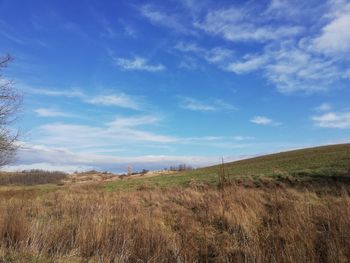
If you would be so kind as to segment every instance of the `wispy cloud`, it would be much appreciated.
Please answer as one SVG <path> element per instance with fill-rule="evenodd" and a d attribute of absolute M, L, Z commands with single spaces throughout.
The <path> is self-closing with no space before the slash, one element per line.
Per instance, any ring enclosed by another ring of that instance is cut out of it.
<path fill-rule="evenodd" d="M 195 22 L 195 27 L 203 30 L 208 33 L 221 36 L 226 39 L 232 41 L 251 41 L 264 42 L 270 40 L 276 40 L 285 38 L 299 34 L 304 29 L 299 26 L 280 26 L 262 25 L 255 22 L 259 21 L 251 10 L 243 8 L 230 7 L 232 8 L 221 9 L 210 11 L 203 20 Z"/>
<path fill-rule="evenodd" d="M 239 74 L 248 73 L 254 71 L 261 70 L 264 77 L 278 89 L 281 93 L 304 92 L 308 93 L 329 90 L 335 82 L 339 81 L 346 78 L 345 72 L 335 61 L 309 52 L 304 48 L 295 46 L 293 43 L 282 43 L 278 48 L 265 50 L 263 54 L 259 55 L 253 54 L 248 54 L 243 57 L 241 61 L 237 61 L 229 65 L 226 70 Z"/>
<path fill-rule="evenodd" d="M 173 13 L 167 13 L 164 11 L 160 10 L 154 6 L 148 4 L 146 5 L 141 6 L 140 11 L 141 15 L 148 19 L 152 24 L 163 27 L 169 28 L 176 31 L 177 32 L 187 34 L 195 34 L 195 32 L 192 28 L 185 25 L 183 21 L 184 17 L 178 16 Z"/>
<path fill-rule="evenodd" d="M 333 83 L 341 79 L 343 74 L 342 70 L 334 64 L 333 60 L 327 60 L 309 53 L 306 51 L 296 47 L 290 46 L 284 46 L 280 50 L 268 53 L 267 56 L 271 59 L 269 64 L 265 66 L 265 75 L 269 81 L 276 85 L 277 88 L 280 92 L 287 93 L 298 91 L 310 92 L 314 92 L 328 90 Z"/>
<path fill-rule="evenodd" d="M 223 110 L 238 110 L 236 109 L 238 108 L 233 105 L 221 99 L 217 99 L 213 101 L 214 105 L 216 105 L 217 108 Z"/>
<path fill-rule="evenodd" d="M 209 104 L 206 104 L 198 100 L 191 98 L 185 97 L 184 99 L 183 97 L 180 105 L 182 108 L 191 110 L 196 111 L 214 111 L 218 109 L 214 106 Z"/>
<path fill-rule="evenodd" d="M 107 124 L 111 127 L 123 128 L 128 127 L 136 127 L 142 125 L 151 125 L 159 123 L 160 119 L 159 117 L 147 115 L 146 116 L 126 117 L 119 117 L 117 118 L 113 121 Z"/>
<path fill-rule="evenodd" d="M 17 30 L 15 29 L 11 26 L 0 19 L 0 35 L 13 42 L 20 45 L 29 45 L 27 44 L 34 45 L 44 47 L 48 47 L 48 44 L 44 41 L 40 39 L 36 38 L 31 38 L 18 34 Z"/>
<path fill-rule="evenodd" d="M 68 113 L 61 111 L 50 108 L 37 108 L 39 109 L 35 109 L 34 111 L 38 116 L 43 117 L 78 117 L 77 115 Z"/>
<path fill-rule="evenodd" d="M 36 137 L 32 140 L 37 143 L 54 146 L 59 145 L 63 147 L 73 148 L 76 150 L 100 147 L 111 148 L 111 147 L 118 148 L 124 145 L 130 146 L 131 145 L 137 145 L 142 148 L 142 144 L 149 143 L 170 143 L 178 140 L 176 137 L 150 132 L 137 127 L 133 123 L 131 127 L 130 124 L 131 120 L 129 120 L 129 126 L 125 125 L 125 120 L 117 120 L 98 126 L 93 126 L 78 124 L 52 123 L 43 125 L 35 129 Z"/>
<path fill-rule="evenodd" d="M 230 63 L 226 68 L 229 71 L 235 72 L 237 74 L 250 73 L 248 72 L 254 71 L 262 67 L 267 61 L 267 60 L 266 56 L 261 56 L 248 55 L 244 56 L 243 61 L 239 61 Z"/>
<path fill-rule="evenodd" d="M 109 38 L 114 38 L 118 35 L 117 34 L 115 30 L 108 20 L 104 17 L 100 17 L 100 23 L 104 31 L 100 34 L 102 34 L 102 36 Z"/>
<path fill-rule="evenodd" d="M 312 121 L 313 119 L 315 125 L 322 128 L 326 128 L 345 129 L 349 129 L 350 127 L 350 112 L 329 112 L 321 115 L 315 116 L 312 117 Z"/>
<path fill-rule="evenodd" d="M 225 61 L 232 57 L 233 53 L 233 51 L 229 49 L 221 47 L 217 47 L 209 49 L 204 48 L 199 46 L 195 43 L 191 42 L 185 43 L 187 42 L 179 42 L 175 45 L 175 49 L 184 53 L 192 53 L 210 63 L 220 63 Z"/>
<path fill-rule="evenodd" d="M 330 90 L 339 82 L 350 80 L 349 60 L 347 55 L 350 51 L 350 34 L 348 29 L 350 25 L 350 4 L 346 1 L 329 1 L 318 6 L 318 12 L 324 12 L 320 21 L 320 14 L 317 14 L 317 22 L 312 30 L 308 30 L 300 26 L 300 19 L 305 19 L 308 13 L 314 20 L 313 5 L 298 0 L 292 10 L 290 1 L 280 0 L 274 0 L 264 7 L 251 4 L 218 9 L 212 8 L 203 16 L 197 15 L 192 25 L 196 30 L 202 30 L 213 36 L 217 36 L 233 42 L 245 42 L 254 45 L 255 49 L 254 53 L 246 52 L 242 53 L 223 48 L 206 49 L 192 42 L 179 42 L 174 48 L 182 52 L 194 54 L 210 63 L 217 64 L 221 69 L 238 74 L 244 74 L 258 71 L 268 82 L 276 87 L 279 92 L 284 93 L 302 92 L 307 93 L 322 92 Z M 193 68 L 192 64 L 182 62 L 183 67 Z M 279 23 L 272 23 L 271 18 L 276 19 Z M 257 10 L 261 11 L 257 15 Z"/>
<path fill-rule="evenodd" d="M 222 100 L 216 100 L 209 102 L 200 101 L 200 100 L 194 98 L 188 97 L 180 97 L 180 107 L 184 109 L 192 110 L 193 111 L 199 111 L 206 112 L 224 110 L 236 110 L 237 108 L 231 104 L 228 103 Z"/>
<path fill-rule="evenodd" d="M 332 109 L 332 105 L 328 103 L 322 103 L 322 104 L 314 108 L 315 111 L 328 111 Z"/>
<path fill-rule="evenodd" d="M 119 67 L 125 70 L 134 71 L 134 70 L 138 71 L 142 71 L 155 72 L 163 71 L 167 68 L 164 65 L 160 64 L 155 64 L 153 65 L 148 63 L 147 59 L 139 57 L 135 57 L 132 59 L 120 58 L 116 58 L 115 60 L 115 64 Z"/>
<path fill-rule="evenodd" d="M 88 95 L 81 91 L 77 90 L 57 90 L 49 89 L 33 88 L 24 86 L 23 90 L 27 93 L 31 94 L 35 94 L 44 96 L 61 97 L 72 98 L 76 98 L 80 100 L 85 103 L 96 105 L 109 106 L 114 106 L 136 110 L 142 110 L 142 105 L 138 98 L 124 93 L 114 93 L 106 95 Z"/>
<path fill-rule="evenodd" d="M 253 117 L 250 121 L 253 123 L 260 125 L 267 125 L 278 126 L 282 124 L 278 122 L 276 122 L 273 120 L 265 116 L 257 116 Z"/>
<path fill-rule="evenodd" d="M 20 85 L 22 90 L 26 93 L 40 95 L 58 97 L 77 98 L 85 98 L 86 96 L 82 91 L 78 90 L 58 90 L 43 88 L 37 88 L 29 87 L 25 85 Z"/>
<path fill-rule="evenodd" d="M 156 149 L 164 148 L 168 149 L 187 147 L 190 145 L 193 147 L 201 147 L 205 146 L 209 148 L 219 149 L 226 148 L 230 145 L 230 148 L 245 148 L 253 146 L 249 141 L 255 137 L 241 135 L 231 136 L 200 136 L 196 137 L 176 136 L 160 133 L 158 127 L 163 119 L 158 116 L 150 115 L 139 115 L 137 116 L 117 116 L 114 120 L 95 125 L 65 123 L 55 122 L 42 125 L 31 131 L 31 143 L 38 145 L 45 145 L 46 148 L 59 148 L 78 153 L 108 153 L 110 154 L 124 151 L 130 156 L 134 156 L 139 153 Z M 60 162 L 60 159 L 55 160 Z M 41 162 L 46 162 L 42 159 Z"/>
<path fill-rule="evenodd" d="M 88 98 L 84 100 L 87 104 L 88 103 L 96 105 L 115 106 L 137 110 L 140 110 L 140 106 L 138 102 L 133 98 L 123 93 L 121 93 L 117 95 L 116 94 L 108 95 L 99 95 L 94 97 Z"/>
<path fill-rule="evenodd" d="M 130 25 L 125 24 L 123 25 L 124 27 L 124 33 L 128 36 L 133 38 L 137 38 L 137 30 L 133 27 Z"/>

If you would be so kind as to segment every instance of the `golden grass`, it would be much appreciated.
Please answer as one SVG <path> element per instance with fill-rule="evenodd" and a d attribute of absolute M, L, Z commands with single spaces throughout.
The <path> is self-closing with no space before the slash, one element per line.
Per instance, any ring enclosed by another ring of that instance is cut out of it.
<path fill-rule="evenodd" d="M 35 192 L 18 193 L 14 195 L 2 195 L 0 201 L 0 261 L 7 262 L 348 262 L 350 258 L 350 203 L 348 184 L 340 183 L 335 186 L 307 185 L 297 189 L 277 183 L 266 182 L 256 187 L 254 182 L 247 181 L 243 184 L 224 186 L 219 189 L 196 183 L 187 188 L 145 189 L 131 192 L 102 192 L 92 185 L 79 188 L 75 187 L 39 195 Z"/>

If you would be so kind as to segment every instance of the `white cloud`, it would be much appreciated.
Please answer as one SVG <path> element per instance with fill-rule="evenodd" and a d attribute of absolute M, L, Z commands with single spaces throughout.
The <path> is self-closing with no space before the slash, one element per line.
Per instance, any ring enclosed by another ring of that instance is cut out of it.
<path fill-rule="evenodd" d="M 82 158 L 89 155 L 99 156 L 99 153 L 107 158 L 112 157 L 116 160 L 115 156 L 121 152 L 125 156 L 137 156 L 141 153 L 153 151 L 156 149 L 169 153 L 179 149 L 186 148 L 190 145 L 195 148 L 207 147 L 215 149 L 230 148 L 245 148 L 253 146 L 245 141 L 253 139 L 253 137 L 240 135 L 234 136 L 214 136 L 182 137 L 159 133 L 158 128 L 162 119 L 157 116 L 149 115 L 141 115 L 137 116 L 120 116 L 111 121 L 98 125 L 59 123 L 50 123 L 42 125 L 31 131 L 28 135 L 31 139 L 31 145 L 37 145 L 36 149 L 43 155 L 37 156 L 27 151 L 21 147 L 20 164 L 43 163 L 69 165 L 73 162 L 77 155 L 82 156 L 76 163 L 80 165 L 94 166 L 91 161 Z M 95 156 L 94 160 L 99 160 L 100 163 L 106 161 Z M 54 156 L 51 152 L 54 148 Z M 130 157 L 130 161 L 134 158 Z"/>
<path fill-rule="evenodd" d="M 237 141 L 254 140 L 255 138 L 251 136 L 246 136 L 236 135 L 238 136 L 234 136 L 233 139 Z"/>
<path fill-rule="evenodd" d="M 312 119 L 313 120 L 315 125 L 322 128 L 332 128 L 343 129 L 350 128 L 350 112 L 330 112 L 317 116 L 313 116 Z"/>
<path fill-rule="evenodd" d="M 166 13 L 162 11 L 151 5 L 143 5 L 140 9 L 141 15 L 148 19 L 151 23 L 157 25 L 157 26 L 166 27 L 176 31 L 180 33 L 187 34 L 195 34 L 195 31 L 193 30 L 189 27 L 184 24 L 183 17 L 179 17 L 177 16 L 173 13 Z"/>
<path fill-rule="evenodd" d="M 143 71 L 156 72 L 163 71 L 166 69 L 164 65 L 160 64 L 154 65 L 148 64 L 148 63 L 147 59 L 139 57 L 134 57 L 133 59 L 119 58 L 115 59 L 115 61 L 116 65 L 125 70 L 128 70 L 133 71 L 131 70 Z"/>
<path fill-rule="evenodd" d="M 179 68 L 181 68 L 189 70 L 194 70 L 198 68 L 198 64 L 195 58 L 194 58 L 190 56 L 185 56 L 181 59 L 183 60 L 179 63 Z M 350 74 L 349 75 L 350 77 Z"/>
<path fill-rule="evenodd" d="M 4 168 L 4 170 L 9 170 L 14 171 L 26 169 L 40 169 L 64 171 L 69 172 L 89 170 L 94 169 L 106 171 L 121 172 L 126 172 L 128 166 L 131 165 L 135 172 L 144 169 L 156 170 L 171 166 L 185 163 L 194 167 L 208 166 L 221 163 L 221 156 L 168 155 L 157 155 L 117 156 L 106 154 L 99 154 L 84 152 L 71 151 L 66 148 L 60 147 L 49 147 L 44 145 L 36 144 L 23 143 L 19 149 L 17 161 L 13 164 Z M 231 149 L 236 148 L 248 147 L 253 145 L 238 145 L 227 140 L 227 137 L 211 137 L 205 138 L 209 141 L 213 141 L 212 146 Z M 296 149 L 295 145 L 287 144 L 280 144 L 274 145 L 268 144 L 270 148 L 273 147 L 269 153 L 278 152 L 289 149 Z M 225 163 L 246 158 L 253 157 L 252 155 L 237 155 L 235 156 L 224 156 Z M 236 140 L 249 140 L 253 139 L 252 137 L 236 136 Z M 198 143 L 202 145 L 201 141 L 204 137 L 198 139 Z M 298 148 L 303 148 L 299 144 Z"/>
<path fill-rule="evenodd" d="M 190 43 L 180 42 L 176 44 L 174 48 L 184 53 L 192 53 L 205 60 L 210 63 L 220 63 L 225 61 L 232 57 L 233 53 L 233 51 L 229 49 L 221 47 L 211 48 L 213 49 L 208 49 L 201 47 L 194 43 L 188 42 Z"/>
<path fill-rule="evenodd" d="M 231 8 L 222 9 L 211 11 L 208 13 L 203 21 L 197 21 L 194 25 L 196 27 L 214 35 L 219 35 L 228 40 L 236 42 L 237 41 L 251 41 L 264 42 L 270 40 L 276 40 L 298 35 L 302 30 L 302 28 L 298 26 L 278 26 L 260 25 L 256 23 L 257 19 L 256 15 L 247 9 L 231 7 Z"/>
<path fill-rule="evenodd" d="M 224 110 L 236 110 L 236 107 L 222 100 L 215 100 L 211 102 L 204 102 L 197 99 L 192 98 L 188 97 L 180 97 L 180 107 L 186 109 L 194 111 L 199 111 L 206 112 Z"/>
<path fill-rule="evenodd" d="M 314 108 L 315 111 L 328 111 L 332 109 L 332 105 L 328 103 L 322 103 L 322 104 Z"/>
<path fill-rule="evenodd" d="M 203 9 L 208 8 L 209 4 L 209 1 L 207 0 L 197 1 L 199 0 L 180 0 L 180 1 L 182 4 L 192 15 L 200 13 Z"/>
<path fill-rule="evenodd" d="M 182 156 L 160 155 L 147 155 L 132 157 L 101 155 L 86 153 L 72 152 L 64 148 L 50 147 L 26 143 L 19 149 L 17 162 L 10 166 L 3 168 L 6 170 L 10 170 L 37 169 L 56 170 L 68 172 L 81 171 L 93 169 L 105 170 L 119 172 L 125 172 L 130 164 L 135 171 L 143 169 L 149 169 L 154 170 L 184 163 L 196 167 L 212 165 L 220 162 L 220 158 L 216 156 L 210 156 L 206 157 L 200 156 Z M 225 157 L 225 161 L 231 161 L 244 158 L 246 156 L 230 156 Z"/>
<path fill-rule="evenodd" d="M 278 122 L 276 122 L 269 118 L 264 116 L 257 116 L 253 117 L 250 121 L 253 123 L 260 125 L 269 125 L 278 126 L 281 124 Z"/>
<path fill-rule="evenodd" d="M 313 40 L 313 45 L 315 49 L 323 53 L 328 54 L 349 54 L 350 52 L 350 3 L 342 1 L 330 1 L 333 5 L 333 9 L 331 14 L 328 15 L 332 17 L 331 21 L 322 28 L 322 33 L 318 37 Z"/>
<path fill-rule="evenodd" d="M 240 61 L 231 63 L 225 68 L 229 71 L 235 72 L 237 74 L 247 73 L 258 69 L 260 68 L 266 63 L 267 59 L 265 56 L 255 56 L 247 55 L 249 56 L 245 56 L 244 61 Z"/>
<path fill-rule="evenodd" d="M 179 42 L 174 48 L 184 53 L 191 53 L 211 63 L 218 65 L 220 69 L 233 72 L 237 74 L 243 74 L 259 70 L 268 82 L 276 87 L 279 92 L 284 93 L 302 92 L 307 93 L 322 92 L 330 90 L 339 83 L 350 79 L 349 61 L 350 43 L 350 2 L 343 0 L 331 0 L 321 3 L 314 1 L 305 1 L 271 0 L 264 6 L 251 3 L 241 5 L 222 7 L 218 9 L 212 7 L 206 11 L 194 12 L 193 1 L 183 3 L 191 13 L 191 20 L 189 21 L 188 13 L 169 15 L 150 5 L 146 5 L 141 8 L 144 15 L 154 23 L 172 28 L 185 29 L 198 32 L 202 30 L 213 36 L 218 36 L 232 42 L 247 42 L 254 46 L 254 54 L 245 53 L 239 55 L 240 47 L 234 52 L 230 49 L 219 47 L 213 49 L 201 47 L 194 43 Z M 192 69 L 198 68 L 198 64 L 186 60 L 181 63 L 180 67 Z M 312 27 L 302 27 L 302 20 L 314 25 Z M 236 58 L 232 62 L 233 54 Z"/>
<path fill-rule="evenodd" d="M 133 27 L 129 25 L 125 25 L 124 28 L 124 30 L 125 34 L 133 38 L 137 38 L 137 32 Z"/>
<path fill-rule="evenodd" d="M 185 52 L 190 52 L 202 54 L 205 50 L 194 43 L 190 43 L 178 42 L 175 46 L 174 48 L 180 51 Z"/>
<path fill-rule="evenodd" d="M 214 100 L 214 105 L 218 108 L 216 109 L 227 110 L 237 110 L 237 108 L 235 106 L 220 99 Z"/>
<path fill-rule="evenodd" d="M 121 118 L 123 119 L 117 119 L 102 126 L 93 126 L 74 124 L 53 123 L 40 126 L 34 131 L 36 135 L 35 139 L 32 140 L 39 144 L 60 145 L 64 147 L 73 147 L 73 145 L 79 148 L 84 148 L 105 147 L 109 148 L 124 145 L 140 145 L 140 143 L 170 143 L 179 140 L 175 137 L 154 133 L 136 128 L 135 125 L 136 120 Z M 134 122 L 133 126 L 130 125 Z"/>
<path fill-rule="evenodd" d="M 276 87 L 278 91 L 282 93 L 303 92 L 309 93 L 329 90 L 335 82 L 345 79 L 344 71 L 332 60 L 311 53 L 306 50 L 291 43 L 282 43 L 276 47 L 265 50 L 263 54 L 259 55 L 245 55 L 242 60 L 232 63 L 224 69 L 239 74 L 248 73 L 257 70 L 261 70 L 265 78 Z"/>
<path fill-rule="evenodd" d="M 266 13 L 271 14 L 284 14 L 284 11 L 288 11 L 290 10 L 285 10 L 290 8 L 290 1 L 286 0 L 271 0 L 269 5 L 266 11 Z"/>
<path fill-rule="evenodd" d="M 77 117 L 77 115 L 72 114 L 68 113 L 53 109 L 49 108 L 37 108 L 39 109 L 35 109 L 34 111 L 38 116 L 43 117 Z"/>
<path fill-rule="evenodd" d="M 136 99 L 131 97 L 130 96 L 123 93 L 121 93 L 117 95 L 116 94 L 110 95 L 101 95 L 85 99 L 84 101 L 88 103 L 96 105 L 115 106 L 137 110 L 139 110 L 140 106 Z"/>
<path fill-rule="evenodd" d="M 142 106 L 138 98 L 133 96 L 128 95 L 124 93 L 114 93 L 106 95 L 87 95 L 81 91 L 73 90 L 60 90 L 62 91 L 47 89 L 33 88 L 24 86 L 23 90 L 27 93 L 46 96 L 59 97 L 76 98 L 80 100 L 85 103 L 96 105 L 109 106 L 116 106 L 129 109 L 140 110 Z"/>
<path fill-rule="evenodd" d="M 233 51 L 229 49 L 218 47 L 216 47 L 206 52 L 205 57 L 206 60 L 211 63 L 216 63 L 224 61 L 229 58 L 232 57 Z"/>
<path fill-rule="evenodd" d="M 210 63 L 217 64 L 221 69 L 239 74 L 244 74 L 259 70 L 268 82 L 275 86 L 279 92 L 284 93 L 302 92 L 309 93 L 328 91 L 341 82 L 350 79 L 350 72 L 347 62 L 349 56 L 333 56 L 337 54 L 344 54 L 350 51 L 350 23 L 350 2 L 340 0 L 331 0 L 326 3 L 318 4 L 315 12 L 315 3 L 300 1 L 272 0 L 264 9 L 257 5 L 248 4 L 243 7 L 231 7 L 219 9 L 211 9 L 205 16 L 197 15 L 192 26 L 198 30 L 203 30 L 213 36 L 218 36 L 233 42 L 248 42 L 256 48 L 254 54 L 246 53 L 240 54 L 229 49 L 222 48 L 208 49 L 201 47 L 194 43 L 179 42 L 174 48 L 185 53 L 192 53 Z M 299 26 L 302 19 L 308 19 L 316 25 L 311 30 Z M 322 27 L 323 21 L 329 22 Z M 237 58 L 232 61 L 233 54 Z M 270 21 L 277 20 L 276 24 Z"/>
<path fill-rule="evenodd" d="M 26 93 L 41 95 L 48 96 L 58 97 L 77 98 L 85 98 L 86 96 L 82 91 L 76 90 L 56 90 L 50 89 L 38 88 L 28 87 L 24 85 L 22 88 Z"/>
<path fill-rule="evenodd" d="M 265 74 L 269 81 L 273 83 L 281 93 L 288 93 L 298 91 L 311 92 L 328 90 L 333 83 L 340 80 L 342 78 L 343 72 L 330 60 L 323 59 L 322 57 L 315 56 L 301 49 L 291 46 L 282 47 L 280 50 L 267 53 L 270 59 L 269 64 L 264 66 Z"/>
<path fill-rule="evenodd" d="M 180 106 L 185 109 L 187 109 L 195 111 L 214 111 L 218 109 L 215 106 L 207 104 L 192 98 L 184 97 L 186 98 L 183 98 Z"/>
<path fill-rule="evenodd" d="M 160 119 L 158 117 L 152 116 L 140 116 L 136 117 L 121 117 L 117 118 L 113 121 L 107 124 L 112 127 L 122 128 L 129 127 L 134 127 L 142 125 L 146 125 L 155 124 L 159 123 Z"/>
<path fill-rule="evenodd" d="M 315 2 L 311 0 L 307 1 L 299 0 L 271 0 L 268 6 L 264 12 L 263 11 L 263 15 L 270 19 L 273 18 L 281 19 L 286 20 L 296 20 L 300 21 L 301 18 L 305 19 L 305 13 L 309 13 L 308 15 L 310 18 L 310 13 L 311 11 L 316 9 L 315 6 Z"/>

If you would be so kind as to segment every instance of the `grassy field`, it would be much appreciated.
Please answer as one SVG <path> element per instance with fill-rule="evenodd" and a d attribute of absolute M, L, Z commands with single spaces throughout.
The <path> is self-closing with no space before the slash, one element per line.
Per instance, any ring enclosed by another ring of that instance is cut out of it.
<path fill-rule="evenodd" d="M 250 178 L 257 179 L 264 177 L 276 179 L 281 179 L 291 177 L 298 180 L 307 180 L 327 177 L 350 175 L 350 144 L 335 145 L 318 147 L 273 154 L 229 163 L 224 164 L 229 179 L 233 180 Z M 194 183 L 206 183 L 213 184 L 217 182 L 218 178 L 218 172 L 221 168 L 221 165 L 214 166 L 168 175 L 147 178 L 127 179 L 113 182 L 106 184 L 105 188 L 110 191 L 121 189 L 134 189 L 146 187 L 152 187 L 185 186 Z"/>
<path fill-rule="evenodd" d="M 67 175 L 54 173 L 32 172 L 27 179 L 21 174 L 0 174 L 0 222 L 0 262 L 173 262 L 350 262 L 350 256 L 350 143 L 295 151 L 271 155 L 225 164 L 225 171 L 230 179 L 223 181 L 219 179 L 222 174 L 222 166 L 215 166 L 169 175 L 162 175 L 148 178 L 120 179 L 112 182 L 88 181 L 77 183 L 67 179 Z M 68 183 L 59 182 L 58 178 L 63 178 Z"/>

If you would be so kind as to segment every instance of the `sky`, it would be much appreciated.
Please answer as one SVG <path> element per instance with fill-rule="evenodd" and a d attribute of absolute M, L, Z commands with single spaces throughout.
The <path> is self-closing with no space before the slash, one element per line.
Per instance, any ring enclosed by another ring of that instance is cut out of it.
<path fill-rule="evenodd" d="M 198 167 L 220 162 L 222 157 L 227 161 L 291 149 L 350 141 L 350 0 L 308 0 L 218 1 L 170 0 L 166 1 L 98 0 L 69 1 L 63 0 L 0 0 L 0 55 L 11 54 L 15 59 L 2 73 L 1 81 L 12 80 L 15 88 L 22 93 L 23 101 L 18 119 L 13 128 L 20 130 L 20 146 L 15 162 L 5 169 L 16 170 L 37 168 L 53 170 L 74 171 L 93 169 L 117 172 L 125 171 L 130 164 L 135 169 L 159 169 L 182 163 Z"/>

